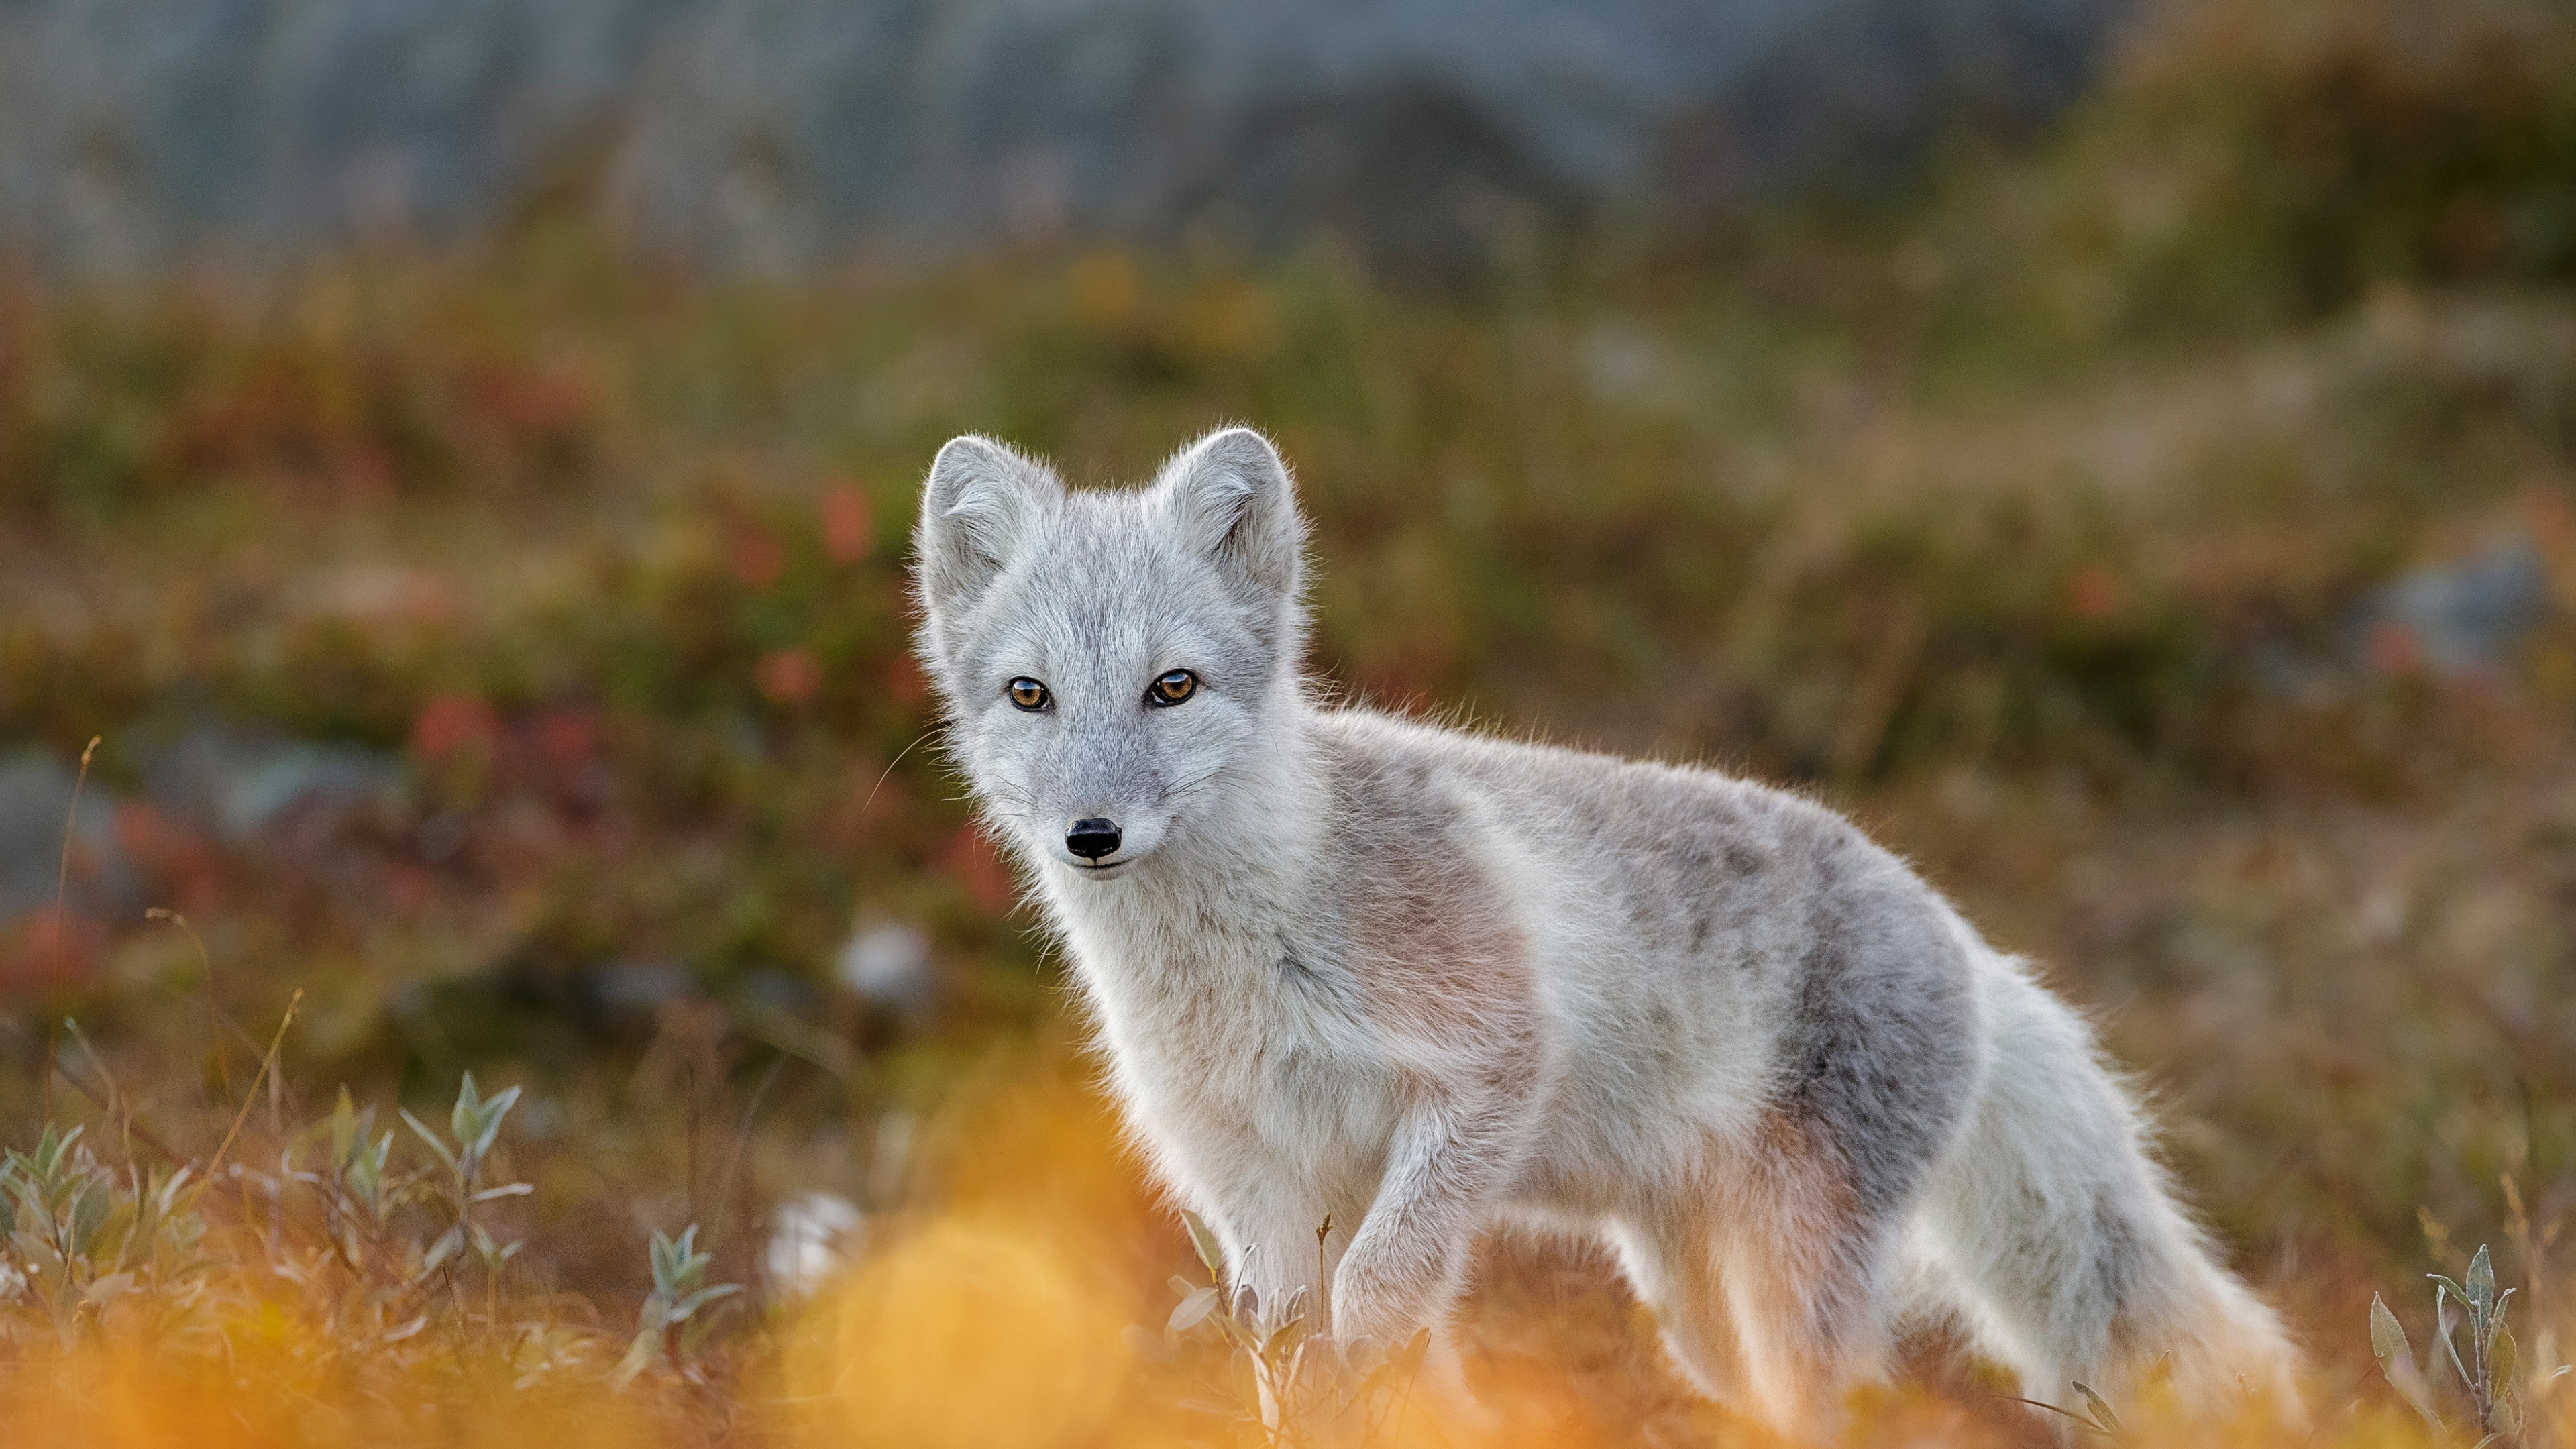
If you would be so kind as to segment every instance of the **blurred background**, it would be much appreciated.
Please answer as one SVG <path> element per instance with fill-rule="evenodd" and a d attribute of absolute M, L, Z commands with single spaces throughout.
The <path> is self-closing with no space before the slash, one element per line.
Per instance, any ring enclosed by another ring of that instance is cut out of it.
<path fill-rule="evenodd" d="M 1134 481 L 1205 426 L 1246 420 L 1282 444 L 1317 524 L 1316 672 L 1348 696 L 1780 781 L 1847 808 L 2090 1012 L 2160 1106 L 2186 1190 L 2335 1372 L 2369 1368 L 2362 1309 L 2494 1240 L 2508 1282 L 2545 1282 L 2547 1232 L 2576 1200 L 2576 11 L 2558 0 L 1344 0 L 1293 6 L 1194 0 L 16 0 L 0 5 L 0 1139 L 29 1142 L 47 1113 L 206 1149 L 296 991 L 270 1126 L 333 1095 L 445 1104 L 461 1071 L 527 1086 L 505 1142 L 539 1189 L 517 1212 L 549 1281 L 632 1311 L 648 1233 L 701 1220 L 726 1278 L 785 1293 L 821 1245 L 930 1199 L 1088 1217 L 1142 1319 L 1180 1249 L 1088 1096 L 1060 971 L 937 755 L 908 638 L 905 543 L 922 469 L 952 433 L 993 432 L 1096 482 Z M 1554 1363 L 1585 1412 L 1628 1430 L 1689 1414 L 1603 1265 L 1560 1248 L 1493 1246 L 1474 1305 L 1488 1363 Z M 1010 1144 L 1021 1170 L 956 1165 L 971 1142 Z"/>

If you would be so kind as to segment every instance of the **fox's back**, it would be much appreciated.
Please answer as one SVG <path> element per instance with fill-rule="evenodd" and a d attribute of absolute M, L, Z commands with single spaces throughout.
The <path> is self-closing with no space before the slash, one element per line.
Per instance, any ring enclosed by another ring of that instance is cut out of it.
<path fill-rule="evenodd" d="M 1392 857 L 1506 920 L 1520 963 L 1482 980 L 1402 983 L 1408 999 L 1430 986 L 1465 992 L 1487 1014 L 1525 996 L 1536 1036 L 1523 1068 L 1543 1076 L 1549 1170 L 1540 1195 L 1574 1198 L 1639 1171 L 1695 1171 L 1712 1145 L 1748 1137 L 1783 1112 L 1803 1119 L 1853 1156 L 1922 1160 L 1946 1137 L 1975 1076 L 1974 949 L 1938 897 L 1893 856 L 1834 813 L 1792 794 L 1716 773 L 1490 738 L 1357 710 L 1317 712 L 1313 722 L 1336 783 L 1335 855 L 1351 861 L 1349 898 L 1365 901 Z M 1399 971 L 1419 946 L 1394 940 L 1353 966 Z"/>

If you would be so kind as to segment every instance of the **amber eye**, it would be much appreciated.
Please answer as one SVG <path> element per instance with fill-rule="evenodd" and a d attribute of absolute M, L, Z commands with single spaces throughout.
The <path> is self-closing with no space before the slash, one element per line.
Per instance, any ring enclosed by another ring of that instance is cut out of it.
<path fill-rule="evenodd" d="M 1020 677 L 1012 680 L 1008 687 L 1008 694 L 1013 704 L 1023 710 L 1035 712 L 1048 709 L 1052 704 L 1051 694 L 1045 685 L 1032 678 Z"/>
<path fill-rule="evenodd" d="M 1159 707 L 1166 707 L 1183 703 L 1194 694 L 1199 682 L 1194 673 L 1186 670 L 1174 670 L 1157 678 L 1147 691 L 1147 703 Z"/>

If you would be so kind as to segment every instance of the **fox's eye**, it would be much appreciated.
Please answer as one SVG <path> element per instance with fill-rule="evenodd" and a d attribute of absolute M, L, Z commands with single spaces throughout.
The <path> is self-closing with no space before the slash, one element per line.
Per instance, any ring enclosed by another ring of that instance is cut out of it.
<path fill-rule="evenodd" d="M 1146 693 L 1148 705 L 1164 707 L 1180 704 L 1191 698 L 1199 684 L 1196 674 L 1186 670 L 1175 670 L 1164 674 L 1155 680 Z"/>
<path fill-rule="evenodd" d="M 1043 683 L 1032 678 L 1018 677 L 1009 682 L 1008 694 L 1013 704 L 1022 710 L 1035 712 L 1047 710 L 1052 704 L 1051 693 Z"/>

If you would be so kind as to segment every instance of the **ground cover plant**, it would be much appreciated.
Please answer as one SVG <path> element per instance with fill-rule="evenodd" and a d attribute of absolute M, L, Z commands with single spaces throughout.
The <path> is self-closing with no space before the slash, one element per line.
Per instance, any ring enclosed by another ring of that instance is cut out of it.
<path fill-rule="evenodd" d="M 1060 458 L 1079 480 L 1132 479 L 1213 420 L 1253 420 L 1280 440 L 1318 525 L 1318 671 L 1344 694 L 1791 782 L 1853 812 L 2089 1011 L 2157 1100 L 2171 1165 L 2245 1274 L 2286 1311 L 2313 1359 L 2314 1434 L 2173 1428 L 2162 1403 L 2018 1405 L 1933 1334 L 1856 1414 L 1853 1443 L 2235 1442 L 2568 1443 L 2576 1317 L 2564 1276 L 2576 1171 L 2576 294 L 2569 291 L 2576 26 L 2559 6 L 2389 3 L 2172 9 L 2053 140 L 2010 156 L 1968 153 L 1886 211 L 1791 207 L 1715 232 L 1502 238 L 1483 275 L 1446 293 L 1384 283 L 1330 245 L 1264 258 L 1104 249 L 767 281 L 680 277 L 632 262 L 581 216 L 544 213 L 491 243 L 80 286 L 25 277 L 0 288 L 0 1403 L 14 1438 L 44 1443 L 1204 1444 L 1427 1441 L 1406 1351 L 1346 1356 L 1284 1305 L 1241 1301 L 1122 1158 L 1046 953 L 939 763 L 908 641 L 903 544 L 921 468 L 952 432 L 989 430 Z M 1605 1266 L 1544 1243 L 1490 1244 L 1468 1307 L 1472 1373 L 1528 1443 L 1753 1442 L 1681 1391 Z"/>

